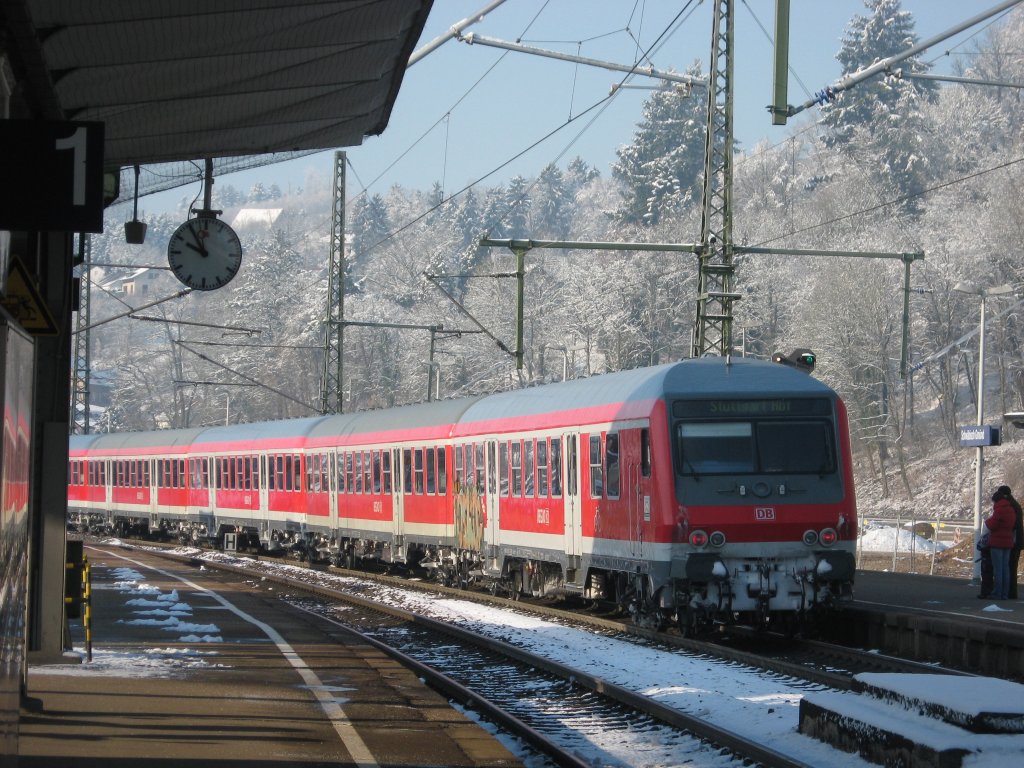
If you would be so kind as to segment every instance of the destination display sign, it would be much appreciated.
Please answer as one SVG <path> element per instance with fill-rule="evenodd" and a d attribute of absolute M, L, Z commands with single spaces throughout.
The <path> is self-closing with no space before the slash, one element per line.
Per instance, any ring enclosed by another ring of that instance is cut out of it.
<path fill-rule="evenodd" d="M 823 398 L 766 398 L 762 399 L 721 399 L 699 400 L 676 400 L 671 407 L 675 418 L 731 418 L 770 417 L 826 417 L 832 414 L 830 400 Z"/>

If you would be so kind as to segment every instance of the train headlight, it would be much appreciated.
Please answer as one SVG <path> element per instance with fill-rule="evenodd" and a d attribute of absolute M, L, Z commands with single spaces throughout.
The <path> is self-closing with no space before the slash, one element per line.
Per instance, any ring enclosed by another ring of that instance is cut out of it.
<path fill-rule="evenodd" d="M 690 544 L 695 547 L 705 547 L 708 543 L 708 535 L 702 530 L 692 531 L 689 537 Z"/>
<path fill-rule="evenodd" d="M 832 528 L 826 528 L 821 531 L 819 535 L 819 539 L 822 545 L 827 546 L 832 546 L 838 540 L 838 536 L 836 530 Z"/>
<path fill-rule="evenodd" d="M 718 548 L 724 546 L 726 542 L 726 537 L 724 533 L 719 531 L 715 531 L 708 537 L 708 541 L 712 547 Z"/>
<path fill-rule="evenodd" d="M 803 543 L 808 546 L 813 546 L 817 543 L 818 539 L 818 533 L 813 530 L 808 530 L 804 532 L 802 537 Z"/>

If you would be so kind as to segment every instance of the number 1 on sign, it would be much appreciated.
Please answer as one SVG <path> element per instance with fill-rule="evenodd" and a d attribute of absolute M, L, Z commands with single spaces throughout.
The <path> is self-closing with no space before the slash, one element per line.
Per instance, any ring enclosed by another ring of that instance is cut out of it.
<path fill-rule="evenodd" d="M 85 205 L 86 199 L 86 157 L 87 129 L 83 126 L 79 126 L 71 136 L 56 140 L 55 146 L 57 150 L 73 149 L 73 205 L 78 206 Z"/>

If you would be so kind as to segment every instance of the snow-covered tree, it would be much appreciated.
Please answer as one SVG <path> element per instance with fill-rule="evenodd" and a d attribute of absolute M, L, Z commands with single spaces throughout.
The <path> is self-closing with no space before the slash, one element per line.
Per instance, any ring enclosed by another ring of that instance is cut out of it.
<path fill-rule="evenodd" d="M 706 118 L 706 94 L 699 90 L 693 92 L 674 86 L 668 86 L 655 91 L 644 103 L 643 116 L 634 134 L 632 143 L 617 150 L 618 161 L 612 167 L 612 176 L 623 184 L 623 203 L 617 214 L 620 219 L 628 223 L 657 224 L 666 213 L 680 210 L 688 200 L 699 199 L 702 184 Z M 686 71 L 693 76 L 700 76 L 700 64 L 696 63 Z"/>

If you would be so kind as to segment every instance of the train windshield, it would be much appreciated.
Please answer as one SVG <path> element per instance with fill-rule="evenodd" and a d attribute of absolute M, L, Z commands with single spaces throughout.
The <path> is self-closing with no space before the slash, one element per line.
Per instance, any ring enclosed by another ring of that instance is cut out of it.
<path fill-rule="evenodd" d="M 831 423 L 826 420 L 753 419 L 741 421 L 682 422 L 677 425 L 677 435 L 682 474 L 694 476 L 717 474 L 828 474 L 835 471 L 835 451 Z"/>

